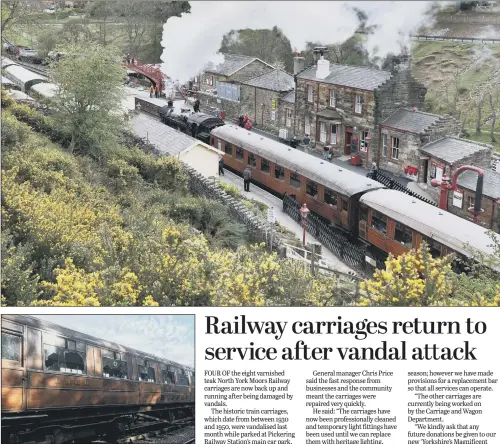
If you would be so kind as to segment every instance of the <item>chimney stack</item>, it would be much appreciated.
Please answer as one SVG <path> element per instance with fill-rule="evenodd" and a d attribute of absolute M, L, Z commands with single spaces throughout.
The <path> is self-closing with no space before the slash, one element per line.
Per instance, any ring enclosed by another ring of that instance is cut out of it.
<path fill-rule="evenodd" d="M 305 58 L 301 56 L 300 57 L 300 53 L 297 53 L 296 57 L 294 57 L 294 75 L 296 75 L 300 72 L 304 70 L 305 66 Z"/>
<path fill-rule="evenodd" d="M 320 57 L 317 63 L 316 76 L 316 78 L 321 79 L 321 80 L 326 78 L 330 73 L 329 66 L 329 61 L 324 58 L 324 53 L 325 53 L 329 50 L 325 47 L 317 47 L 315 48 L 314 49 L 314 53 L 320 55 Z"/>

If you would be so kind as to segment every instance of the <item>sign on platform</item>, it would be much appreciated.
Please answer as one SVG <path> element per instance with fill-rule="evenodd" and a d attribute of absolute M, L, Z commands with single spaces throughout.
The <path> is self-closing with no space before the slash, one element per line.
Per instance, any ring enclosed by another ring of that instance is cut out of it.
<path fill-rule="evenodd" d="M 274 207 L 270 207 L 269 209 L 268 207 L 268 211 L 267 215 L 268 221 L 270 224 L 274 224 L 276 220 L 274 211 Z"/>
<path fill-rule="evenodd" d="M 463 193 L 459 193 L 461 192 L 454 191 L 453 196 L 453 206 L 460 208 L 464 207 L 463 206 Z"/>

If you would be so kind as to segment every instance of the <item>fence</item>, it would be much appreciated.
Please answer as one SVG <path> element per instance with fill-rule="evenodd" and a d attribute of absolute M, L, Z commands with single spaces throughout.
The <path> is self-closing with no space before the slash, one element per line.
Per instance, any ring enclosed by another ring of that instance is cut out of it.
<path fill-rule="evenodd" d="M 366 177 L 375 180 L 389 188 L 399 191 L 411 196 L 419 199 L 433 206 L 437 207 L 438 205 L 434 202 L 412 191 L 403 185 L 402 185 L 393 179 L 379 171 L 378 169 L 367 174 Z"/>
<path fill-rule="evenodd" d="M 325 221 L 319 216 L 311 212 L 307 219 L 306 230 L 339 258 L 344 263 L 364 276 L 371 276 L 373 272 L 372 266 L 368 264 L 367 260 L 368 250 L 362 246 L 348 239 L 347 235 L 339 229 Z M 286 194 L 283 199 L 283 208 L 284 212 L 297 222 L 301 224 L 300 206 L 295 199 Z M 376 262 L 378 268 L 385 269 L 385 258 L 379 257 L 372 257 Z"/>
<path fill-rule="evenodd" d="M 465 37 L 458 37 L 436 36 L 419 35 L 415 35 L 410 37 L 414 40 L 442 41 L 455 41 L 467 43 L 483 43 L 496 44 L 500 44 L 500 39 L 492 38 Z"/>

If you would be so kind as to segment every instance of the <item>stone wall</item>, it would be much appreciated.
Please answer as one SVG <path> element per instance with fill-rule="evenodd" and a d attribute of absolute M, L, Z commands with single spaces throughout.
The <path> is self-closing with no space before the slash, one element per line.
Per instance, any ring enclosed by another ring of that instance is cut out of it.
<path fill-rule="evenodd" d="M 439 117 L 438 121 L 434 123 L 426 130 L 424 135 L 421 135 L 421 147 L 425 144 L 439 139 L 445 136 L 453 136 L 458 137 L 462 131 L 462 127 L 461 122 L 449 115 L 444 115 Z"/>
<path fill-rule="evenodd" d="M 293 137 L 294 133 L 295 121 L 295 103 L 286 102 L 281 99 L 278 104 L 278 112 L 279 120 L 278 124 L 280 129 L 288 129 L 289 140 Z M 291 110 L 291 121 L 290 126 L 286 126 L 286 112 L 287 108 Z"/>
<path fill-rule="evenodd" d="M 210 93 L 204 92 L 198 92 L 197 97 L 200 101 L 200 110 L 210 114 L 214 114 L 215 109 L 219 108 L 219 111 L 224 111 L 226 114 L 225 120 L 233 120 L 237 119 L 240 115 L 245 114 L 242 101 L 236 101 L 220 98 Z"/>
<path fill-rule="evenodd" d="M 483 195 L 481 202 L 481 207 L 484 211 L 481 215 L 479 219 L 480 224 L 486 228 L 490 228 L 498 232 L 499 228 L 497 222 L 499 214 L 499 205 L 492 199 Z M 476 195 L 474 191 L 458 187 L 457 191 L 463 194 L 462 209 L 453 205 L 453 192 L 448 192 L 448 211 L 462 218 L 473 221 L 473 215 L 468 210 L 468 206 L 469 198 L 474 199 Z"/>
<path fill-rule="evenodd" d="M 258 60 L 255 60 L 232 75 L 228 79 L 233 82 L 242 82 L 256 77 L 265 74 L 274 70 L 272 67 Z"/>
<path fill-rule="evenodd" d="M 387 155 L 384 157 L 383 146 L 383 137 L 380 138 L 380 149 L 379 168 L 390 172 L 394 174 L 404 174 L 404 167 L 411 166 L 421 169 L 419 149 L 421 145 L 420 140 L 420 136 L 416 134 L 401 131 L 397 131 L 389 128 L 381 128 L 381 135 L 387 135 Z M 395 137 L 399 139 L 399 154 L 398 159 L 394 159 L 392 156 L 392 137 Z"/>

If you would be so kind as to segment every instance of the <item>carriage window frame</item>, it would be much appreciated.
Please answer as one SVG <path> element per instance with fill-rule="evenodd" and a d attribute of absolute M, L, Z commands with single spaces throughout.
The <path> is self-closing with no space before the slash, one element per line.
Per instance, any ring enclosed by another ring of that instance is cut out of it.
<path fill-rule="evenodd" d="M 128 362 L 126 354 L 122 353 L 112 350 L 106 349 L 102 349 L 101 354 L 101 367 L 103 378 L 109 379 L 128 380 L 130 379 L 129 375 Z M 105 368 L 105 363 L 104 359 L 109 359 L 114 361 L 118 361 L 125 364 L 124 367 L 125 367 L 124 371 L 125 377 L 114 376 L 110 375 L 105 377 L 105 373 L 104 366 Z M 109 352 L 113 356 L 105 356 L 104 352 Z"/>
<path fill-rule="evenodd" d="M 404 246 L 407 248 L 411 248 L 413 243 L 413 230 L 409 227 L 399 222 L 396 222 L 395 226 L 394 239 L 395 241 Z M 405 241 L 404 237 L 406 236 L 409 235 L 409 241 Z M 398 235 L 398 232 L 402 233 L 402 235 Z"/>
<path fill-rule="evenodd" d="M 144 365 L 139 365 L 138 363 L 138 378 L 140 382 L 143 382 L 156 383 L 156 375 L 153 367 L 150 366 L 151 362 L 147 360 L 142 360 L 143 363 L 144 361 Z M 146 371 L 146 372 L 142 374 L 146 374 L 148 375 L 148 379 L 147 380 L 141 379 L 141 367 L 147 370 Z"/>
<path fill-rule="evenodd" d="M 186 371 L 184 369 L 180 368 L 180 372 L 178 374 L 178 385 L 188 387 L 190 386 L 189 382 L 189 378 Z"/>
<path fill-rule="evenodd" d="M 236 147 L 235 154 L 235 159 L 241 162 L 245 161 L 244 160 L 244 151 L 242 148 L 238 147 Z"/>
<path fill-rule="evenodd" d="M 281 166 L 276 164 L 274 168 L 274 177 L 276 180 L 283 181 L 285 180 L 285 171 L 284 167 Z"/>
<path fill-rule="evenodd" d="M 422 241 L 420 242 L 426 242 L 430 253 L 433 258 L 438 258 L 443 256 L 443 245 L 431 238 L 426 236 L 422 235 Z M 440 254 L 436 254 L 437 251 Z"/>
<path fill-rule="evenodd" d="M 233 147 L 234 146 L 230 143 L 226 141 L 224 143 L 224 151 L 227 155 L 232 157 Z"/>
<path fill-rule="evenodd" d="M 300 189 L 301 187 L 301 177 L 298 173 L 292 172 L 291 171 L 289 182 L 290 182 L 290 186 L 296 189 Z M 298 185 L 294 185 L 294 181 L 296 183 L 298 183 Z"/>
<path fill-rule="evenodd" d="M 365 205 L 360 205 L 360 215 L 359 217 L 361 222 L 363 222 L 367 223 L 368 221 L 368 207 L 364 206 Z"/>
<path fill-rule="evenodd" d="M 325 186 L 324 193 L 324 202 L 329 205 L 333 207 L 337 207 L 338 201 L 338 196 L 336 192 L 326 187 Z"/>
<path fill-rule="evenodd" d="M 261 158 L 260 166 L 260 170 L 264 173 L 266 174 L 270 174 L 270 161 L 264 158 Z"/>
<path fill-rule="evenodd" d="M 16 334 L 12 332 L 8 331 L 3 331 L 2 329 L 1 333 L 2 339 L 1 360 L 7 362 L 11 365 L 17 367 L 22 367 L 23 355 L 23 335 L 21 334 Z M 19 339 L 19 360 L 4 358 L 4 336 L 10 336 Z"/>
<path fill-rule="evenodd" d="M 79 341 L 53 334 L 43 334 L 43 367 L 45 372 L 61 373 L 71 375 L 87 375 L 87 344 Z M 78 355 L 82 361 L 83 369 L 81 372 L 68 370 L 66 358 L 66 352 L 72 353 Z M 58 362 L 58 369 L 50 368 L 47 364 L 47 358 L 54 354 L 57 354 L 59 359 Z M 61 353 L 64 357 L 64 363 L 60 362 Z M 82 346 L 85 348 L 84 352 L 79 350 Z M 49 348 L 53 349 L 52 353 L 48 353 Z M 61 345 L 64 340 L 64 346 Z"/>
<path fill-rule="evenodd" d="M 252 153 L 249 152 L 247 158 L 247 165 L 252 168 L 256 168 L 257 164 L 257 160 L 256 156 Z"/>
<path fill-rule="evenodd" d="M 384 215 L 372 209 L 371 212 L 371 223 L 370 225 L 373 229 L 382 234 L 387 235 L 387 230 L 388 220 L 387 216 Z M 385 222 L 385 226 L 384 230 L 381 229 L 382 225 L 381 221 L 382 222 Z"/>
<path fill-rule="evenodd" d="M 164 366 L 162 364 L 162 373 L 164 384 L 168 384 L 177 385 L 177 378 L 176 374 L 175 369 L 172 365 L 168 365 Z M 172 382 L 168 382 L 169 379 Z"/>
<path fill-rule="evenodd" d="M 318 197 L 318 184 L 315 182 L 309 179 L 307 179 L 306 182 L 306 194 L 310 195 L 311 197 L 316 198 Z"/>

